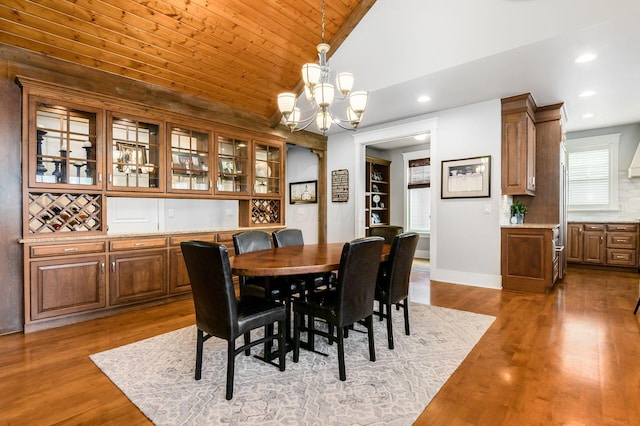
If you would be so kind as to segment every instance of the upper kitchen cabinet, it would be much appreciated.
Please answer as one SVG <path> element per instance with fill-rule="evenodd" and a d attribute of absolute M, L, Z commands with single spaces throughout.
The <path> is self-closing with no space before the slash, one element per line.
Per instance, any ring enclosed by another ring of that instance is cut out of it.
<path fill-rule="evenodd" d="M 29 124 L 27 149 L 28 173 L 27 180 L 30 188 L 51 188 L 55 190 L 69 189 L 98 190 L 102 188 L 101 142 L 97 124 L 102 122 L 102 113 L 100 109 L 51 99 L 32 96 L 29 100 Z"/>
<path fill-rule="evenodd" d="M 162 192 L 164 188 L 162 178 L 165 168 L 163 144 L 163 125 L 161 121 L 156 121 L 145 118 L 133 117 L 125 114 L 109 113 L 108 138 L 110 142 L 110 147 L 107 151 L 110 163 L 107 189 L 114 191 Z"/>
<path fill-rule="evenodd" d="M 250 174 L 249 161 L 250 141 L 248 138 L 223 134 L 216 134 L 216 158 L 217 176 L 216 180 L 215 193 L 220 195 L 249 196 L 249 179 Z"/>
<path fill-rule="evenodd" d="M 211 132 L 203 130 L 195 130 L 182 126 L 169 124 L 169 144 L 170 150 L 169 155 L 168 192 L 184 192 L 202 194 L 212 194 L 210 170 L 211 164 Z"/>
<path fill-rule="evenodd" d="M 536 106 L 531 95 L 529 93 L 508 98 L 502 99 L 502 194 L 507 195 L 535 195 L 536 187 L 536 129 L 534 121 Z"/>
<path fill-rule="evenodd" d="M 283 172 L 284 168 L 283 157 L 283 145 L 281 142 L 269 141 L 271 142 L 253 140 L 253 162 L 254 166 L 253 193 L 254 196 L 275 196 L 279 197 L 283 192 Z"/>

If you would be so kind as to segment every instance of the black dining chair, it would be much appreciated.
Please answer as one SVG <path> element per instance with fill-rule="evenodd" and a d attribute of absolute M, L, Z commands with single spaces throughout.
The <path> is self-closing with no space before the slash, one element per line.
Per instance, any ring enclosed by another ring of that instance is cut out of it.
<path fill-rule="evenodd" d="M 285 228 L 273 232 L 272 234 L 274 246 L 278 247 L 303 246 L 305 244 L 302 231 L 296 228 Z M 301 280 L 305 285 L 307 292 L 315 291 L 317 288 L 330 286 L 335 280 L 335 274 L 330 272 L 323 274 L 306 274 L 295 276 L 295 279 Z"/>
<path fill-rule="evenodd" d="M 287 318 L 286 321 L 286 333 L 287 339 L 290 339 L 291 315 L 291 297 L 295 294 L 304 293 L 304 283 L 299 280 L 290 280 L 279 277 L 253 277 L 239 276 L 239 285 L 240 295 L 252 295 L 262 297 L 271 300 L 279 301 L 285 304 Z M 262 250 L 272 249 L 270 234 L 263 231 L 253 230 L 234 234 L 232 238 L 236 255 Z"/>
<path fill-rule="evenodd" d="M 386 318 L 388 341 L 388 349 L 394 349 L 393 330 L 392 325 L 391 306 L 395 304 L 396 308 L 402 307 L 404 311 L 404 318 L 405 334 L 410 336 L 408 304 L 408 296 L 411 268 L 419 238 L 419 234 L 412 232 L 407 232 L 395 236 L 392 242 L 388 260 L 380 264 L 375 291 L 375 299 L 378 303 L 378 315 L 380 319 Z"/>
<path fill-rule="evenodd" d="M 384 226 L 372 226 L 369 230 L 369 236 L 380 236 L 384 238 L 386 244 L 391 244 L 395 236 L 403 232 L 403 227 L 399 226 L 391 225 L 386 225 Z"/>
<path fill-rule="evenodd" d="M 213 336 L 228 341 L 227 354 L 226 398 L 229 401 L 233 396 L 235 356 L 244 351 L 246 356 L 250 354 L 250 347 L 278 339 L 279 371 L 285 371 L 285 342 L 284 335 L 286 314 L 284 305 L 260 297 L 246 296 L 236 299 L 227 248 L 221 244 L 197 241 L 187 241 L 180 244 L 189 277 L 195 309 L 197 331 L 195 381 L 201 379 L 203 348 L 203 343 Z M 263 338 L 251 341 L 251 331 L 260 327 L 265 327 L 265 334 Z M 236 348 L 236 339 L 240 336 L 244 336 L 244 344 Z M 273 333 L 273 324 L 278 323 L 276 334 Z"/>
<path fill-rule="evenodd" d="M 365 237 L 346 243 L 343 247 L 337 281 L 335 288 L 319 291 L 312 294 L 305 300 L 295 300 L 293 304 L 294 316 L 294 350 L 293 361 L 298 363 L 300 347 L 300 331 L 308 332 L 308 345 L 313 349 L 313 341 L 316 334 L 326 338 L 332 343 L 337 342 L 339 373 L 340 381 L 346 380 L 344 353 L 344 345 L 345 329 L 357 322 L 365 325 L 367 329 L 370 361 L 375 361 L 375 348 L 373 330 L 373 310 L 376 274 L 378 268 L 373 266 L 379 264 L 384 240 L 380 237 Z M 315 329 L 315 318 L 324 319 L 329 325 L 329 332 Z M 305 326 L 304 321 L 304 316 L 310 316 L 309 325 Z"/>

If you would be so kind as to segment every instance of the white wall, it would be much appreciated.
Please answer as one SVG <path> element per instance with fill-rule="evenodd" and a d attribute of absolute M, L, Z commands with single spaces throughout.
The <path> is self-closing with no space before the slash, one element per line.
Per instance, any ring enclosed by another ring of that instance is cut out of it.
<path fill-rule="evenodd" d="M 618 197 L 619 211 L 596 211 L 592 212 L 576 211 L 568 211 L 568 221 L 592 221 L 625 220 L 640 220 L 640 177 L 628 178 L 627 171 L 640 140 L 640 123 L 595 129 L 585 131 L 566 133 L 566 140 L 620 133 L 620 140 L 618 152 L 619 161 L 618 184 Z"/>
<path fill-rule="evenodd" d="M 393 128 L 399 128 L 421 120 L 437 119 L 437 128 L 432 133 L 431 147 L 432 173 L 432 190 L 431 279 L 446 282 L 495 288 L 501 288 L 500 263 L 500 224 L 505 215 L 501 198 L 501 166 L 500 162 L 501 144 L 501 110 L 500 99 L 489 101 L 374 127 L 358 130 L 368 135 L 378 132 L 384 133 Z M 347 168 L 350 172 L 350 194 L 363 199 L 360 204 L 351 195 L 348 203 L 339 205 L 330 202 L 328 206 L 328 240 L 332 242 L 344 241 L 364 233 L 364 216 L 356 207 L 362 208 L 364 203 L 363 187 L 354 193 L 352 174 L 363 173 L 363 166 L 356 159 L 362 157 L 361 147 L 354 143 L 354 136 L 349 132 L 329 137 L 328 145 L 328 175 L 329 183 L 331 170 L 338 168 Z M 491 155 L 491 198 L 440 199 L 440 180 L 439 172 L 442 160 L 458 159 L 486 155 Z"/>
<path fill-rule="evenodd" d="M 289 204 L 289 183 L 293 182 L 314 181 L 318 181 L 318 158 L 316 154 L 312 153 L 310 149 L 287 144 L 287 162 L 286 166 L 287 174 L 285 208 L 285 222 L 287 227 L 301 229 L 306 244 L 316 244 L 318 241 L 318 204 Z"/>

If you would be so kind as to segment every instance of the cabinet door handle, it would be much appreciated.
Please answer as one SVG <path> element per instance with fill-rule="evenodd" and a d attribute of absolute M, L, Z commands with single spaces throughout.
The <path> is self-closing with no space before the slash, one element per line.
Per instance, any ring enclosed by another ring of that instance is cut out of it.
<path fill-rule="evenodd" d="M 115 272 L 115 261 L 113 261 L 111 265 L 111 271 L 114 272 Z"/>
<path fill-rule="evenodd" d="M 108 174 L 108 183 L 112 183 L 112 174 Z"/>
<path fill-rule="evenodd" d="M 67 253 L 70 252 L 76 252 L 78 249 L 75 247 L 71 248 L 65 248 L 64 247 L 63 252 Z"/>
<path fill-rule="evenodd" d="M 98 173 L 98 182 L 101 183 L 102 181 L 102 173 Z"/>
<path fill-rule="evenodd" d="M 105 269 L 105 265 L 103 261 L 101 264 L 101 271 L 104 275 Z"/>

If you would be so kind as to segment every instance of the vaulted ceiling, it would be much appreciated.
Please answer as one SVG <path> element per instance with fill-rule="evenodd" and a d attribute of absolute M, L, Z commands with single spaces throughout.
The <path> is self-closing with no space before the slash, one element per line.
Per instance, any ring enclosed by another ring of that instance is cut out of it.
<path fill-rule="evenodd" d="M 170 89 L 269 118 L 277 111 L 276 94 L 299 87 L 300 71 L 302 63 L 317 61 L 315 47 L 321 40 L 322 29 L 321 0 L 271 1 L 257 0 L 1 0 L 0 5 L 0 42 L 72 63 L 99 69 L 106 72 Z M 328 0 L 325 12 L 325 39 L 336 49 L 376 0 Z"/>

